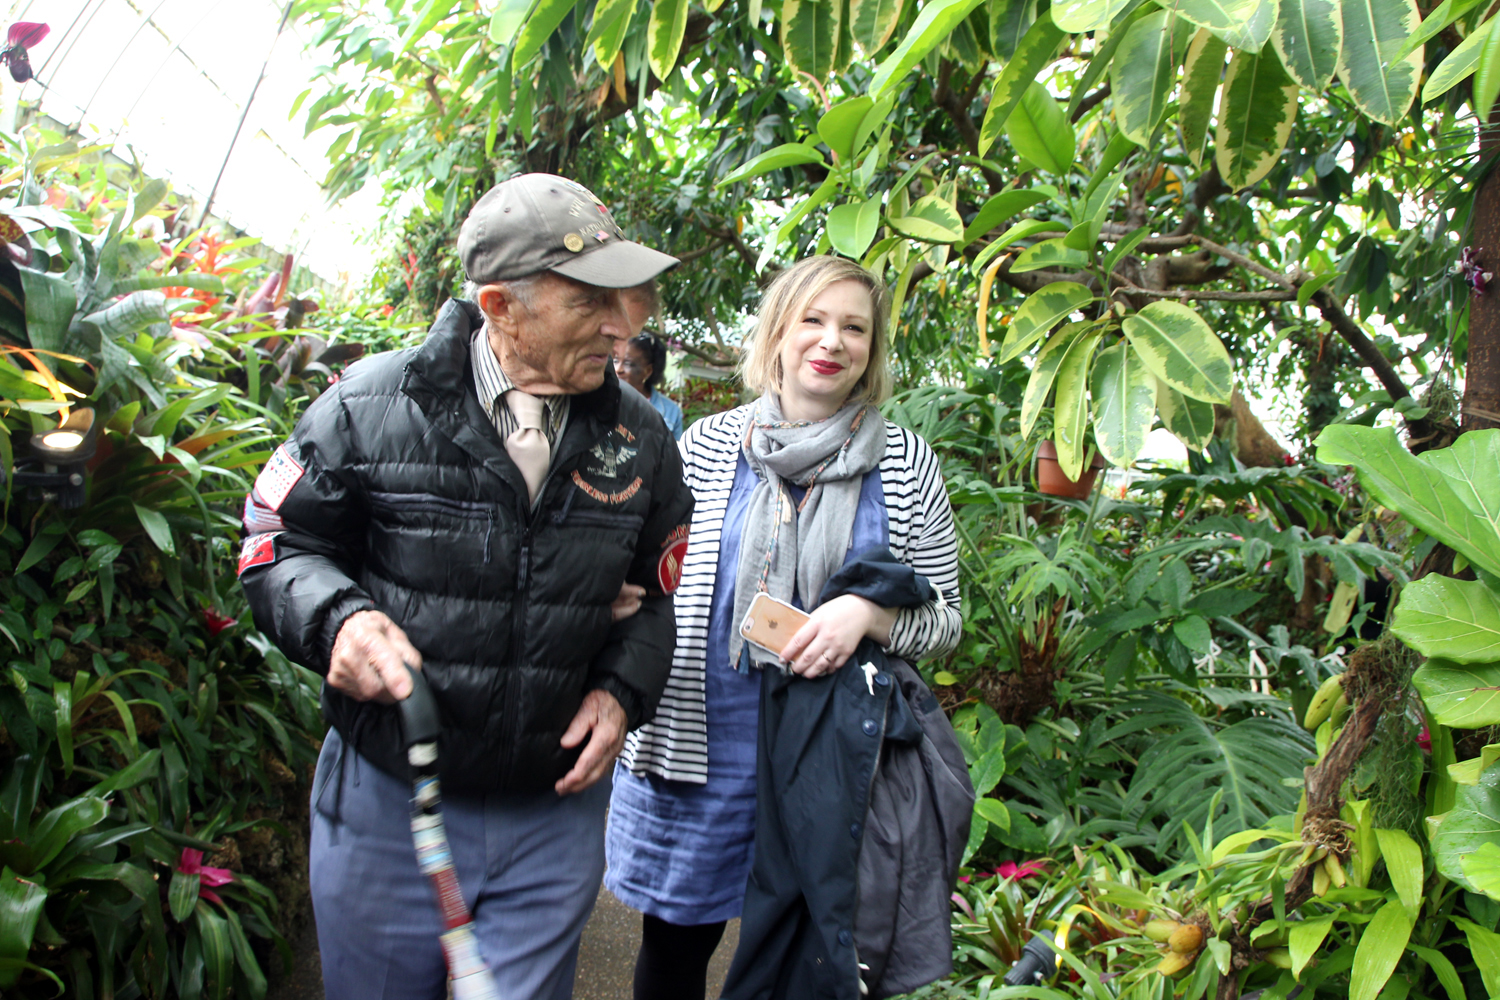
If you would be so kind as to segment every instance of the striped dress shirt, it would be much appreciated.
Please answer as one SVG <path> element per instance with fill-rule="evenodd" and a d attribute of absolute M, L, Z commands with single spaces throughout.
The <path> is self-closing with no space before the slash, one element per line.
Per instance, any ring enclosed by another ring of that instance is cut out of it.
<path fill-rule="evenodd" d="M 632 772 L 699 784 L 707 781 L 707 744 L 705 686 L 706 645 L 723 525 L 752 404 L 696 421 L 680 441 L 684 478 L 694 493 L 695 505 L 680 586 L 675 594 L 676 640 L 672 669 L 654 720 L 630 735 L 620 758 Z M 898 610 L 887 651 L 911 661 L 943 655 L 957 646 L 962 629 L 958 583 L 957 544 L 951 509 L 937 456 L 916 433 L 886 421 L 886 451 L 878 465 L 888 518 L 889 546 L 895 557 L 929 580 L 940 596 L 926 605 Z"/>
<path fill-rule="evenodd" d="M 505 393 L 516 387 L 512 380 L 505 374 L 488 340 L 487 325 L 483 325 L 475 334 L 471 344 L 471 361 L 477 395 L 486 413 L 494 424 L 502 442 L 520 428 L 518 422 L 503 398 Z M 543 401 L 546 419 L 543 430 L 549 444 L 554 450 L 565 426 L 570 412 L 570 397 L 566 395 L 537 396 Z"/>

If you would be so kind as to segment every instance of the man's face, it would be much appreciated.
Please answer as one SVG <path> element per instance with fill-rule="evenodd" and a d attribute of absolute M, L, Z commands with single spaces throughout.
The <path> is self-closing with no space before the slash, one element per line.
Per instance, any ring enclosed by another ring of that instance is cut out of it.
<path fill-rule="evenodd" d="M 619 290 L 586 285 L 548 272 L 534 287 L 529 305 L 515 301 L 503 316 L 491 317 L 507 342 L 501 346 L 524 370 L 512 373 L 510 364 L 504 366 L 523 389 L 529 382 L 540 389 L 575 394 L 593 391 L 604 382 L 606 368 L 611 365 L 615 343 L 629 337 L 629 327 Z"/>

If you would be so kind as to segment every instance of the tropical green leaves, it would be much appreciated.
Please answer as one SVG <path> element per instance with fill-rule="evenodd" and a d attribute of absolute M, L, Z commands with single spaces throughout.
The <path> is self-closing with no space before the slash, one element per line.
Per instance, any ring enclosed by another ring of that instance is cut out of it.
<path fill-rule="evenodd" d="M 1005 131 L 1017 153 L 1044 170 L 1056 175 L 1067 175 L 1074 161 L 1076 141 L 1073 128 L 1059 104 L 1042 85 L 1032 82 L 1026 89 L 1019 103 L 1005 123 Z"/>
<path fill-rule="evenodd" d="M 839 253 L 852 258 L 860 258 L 868 248 L 878 230 L 880 215 L 880 198 L 871 198 L 861 202 L 849 202 L 836 207 L 829 212 L 827 226 L 830 242 Z"/>
<path fill-rule="evenodd" d="M 1121 321 L 1124 332 L 1148 369 L 1167 386 L 1188 397 L 1209 402 L 1228 403 L 1232 392 L 1234 379 L 1232 362 L 1223 344 L 1196 312 L 1178 303 L 1167 301 L 1157 301 Z"/>
<path fill-rule="evenodd" d="M 853 39 L 867 55 L 872 56 L 884 47 L 894 31 L 899 20 L 903 6 L 902 0 L 850 0 L 850 30 Z"/>
<path fill-rule="evenodd" d="M 1058 463 L 1068 479 L 1078 480 L 1086 457 L 1086 429 L 1088 375 L 1102 331 L 1096 329 L 1087 331 L 1074 339 L 1060 361 L 1057 369 L 1053 437 Z"/>
<path fill-rule="evenodd" d="M 1212 439 L 1214 427 L 1213 404 L 1185 396 L 1158 378 L 1156 382 L 1156 403 L 1158 412 L 1165 427 L 1191 451 L 1200 453 Z"/>
<path fill-rule="evenodd" d="M 1215 96 L 1220 85 L 1228 44 L 1206 29 L 1201 29 L 1191 41 L 1185 58 L 1183 79 L 1179 96 L 1178 124 L 1182 132 L 1185 151 L 1196 166 L 1200 166 L 1212 116 Z"/>
<path fill-rule="evenodd" d="M 1260 53 L 1272 32 L 1276 17 L 1276 0 L 1164 0 L 1162 7 L 1197 25 L 1212 31 L 1232 47 L 1247 53 Z"/>
<path fill-rule="evenodd" d="M 1415 96 L 1422 65 L 1422 52 L 1414 51 L 1399 59 L 1392 59 L 1419 24 L 1420 16 L 1415 0 L 1341 0 L 1343 40 L 1338 63 L 1338 74 L 1363 113 L 1380 122 L 1394 126 L 1403 117 Z"/>
<path fill-rule="evenodd" d="M 979 152 L 982 157 L 1007 127 L 1009 119 L 1032 88 L 1037 86 L 1035 80 L 1066 36 L 1066 32 L 1055 24 L 1050 14 L 1043 14 L 1032 24 L 1016 49 L 1015 54 L 997 78 L 980 131 Z"/>
<path fill-rule="evenodd" d="M 668 78 L 676 64 L 684 34 L 690 0 L 655 0 L 648 23 L 647 46 L 648 62 L 653 73 L 663 80 Z M 788 59 L 800 66 L 797 60 L 804 55 L 806 50 L 800 48 L 794 49 L 789 47 L 786 51 Z M 833 8 L 835 19 L 839 8 L 829 0 L 822 0 L 821 6 Z M 800 0 L 788 0 L 783 10 L 792 10 Z M 786 22 L 784 22 L 783 46 L 786 46 Z M 810 4 L 815 0 L 805 0 Z M 838 28 L 835 20 L 833 28 Z M 831 50 L 828 55 L 831 60 Z"/>
<path fill-rule="evenodd" d="M 636 0 L 600 0 L 594 10 L 593 21 L 584 45 L 592 51 L 599 66 L 606 69 L 612 68 L 620 51 L 636 7 Z"/>
<path fill-rule="evenodd" d="M 1120 341 L 1099 353 L 1094 362 L 1091 378 L 1092 414 L 1095 439 L 1101 454 L 1112 464 L 1122 467 L 1132 465 L 1144 447 L 1155 416 L 1156 380 L 1127 341 Z"/>
<path fill-rule="evenodd" d="M 574 7 L 577 0 L 536 0 L 536 4 L 525 18 L 512 50 L 512 65 L 519 70 L 537 56 L 548 39 Z M 492 20 L 492 33 L 495 24 Z M 497 11 L 497 18 L 502 11 Z"/>
<path fill-rule="evenodd" d="M 1443 725 L 1461 728 L 1477 728 L 1500 724 L 1500 664 L 1464 665 L 1434 657 L 1429 659 L 1413 676 L 1413 684 L 1421 694 L 1431 719 Z"/>
<path fill-rule="evenodd" d="M 1185 47 L 1190 31 L 1166 11 L 1158 11 L 1132 21 L 1110 64 L 1110 73 L 1116 120 L 1122 133 L 1138 145 L 1144 145 L 1164 116 L 1180 53 Z"/>
<path fill-rule="evenodd" d="M 1324 90 L 1337 70 L 1343 39 L 1343 23 L 1340 0 L 1280 0 L 1279 11 L 1272 39 L 1275 50 L 1289 74 L 1301 85 L 1317 92 Z"/>
<path fill-rule="evenodd" d="M 877 99 L 892 91 L 921 60 L 936 47 L 946 41 L 954 30 L 984 0 L 930 0 L 923 7 L 904 39 L 893 53 L 879 66 L 869 84 L 868 93 Z M 787 0 L 787 2 L 803 2 L 803 0 Z"/>
<path fill-rule="evenodd" d="M 899 232 L 916 239 L 934 243 L 950 243 L 960 240 L 963 235 L 963 222 L 956 206 L 935 192 L 924 196 L 914 203 L 903 213 L 889 217 L 890 225 Z"/>
<path fill-rule="evenodd" d="M 1350 982 L 1349 1000 L 1375 1000 L 1395 969 L 1406 948 L 1414 924 L 1415 910 L 1411 911 L 1399 900 L 1389 900 L 1377 911 L 1361 935 L 1354 956 Z"/>
<path fill-rule="evenodd" d="M 1000 349 L 999 362 L 1005 363 L 1019 356 L 1048 333 L 1060 321 L 1093 300 L 1093 293 L 1085 286 L 1075 282 L 1052 282 L 1028 296 L 1014 315 Z"/>
<path fill-rule="evenodd" d="M 1404 587 L 1390 627 L 1402 642 L 1426 656 L 1435 656 L 1461 663 L 1500 662 L 1500 607 L 1495 592 L 1482 582 L 1461 580 L 1430 574 Z"/>
<path fill-rule="evenodd" d="M 1290 135 L 1298 107 L 1298 86 L 1286 73 L 1279 59 L 1267 52 L 1257 55 L 1237 51 L 1229 64 L 1221 91 L 1215 147 L 1217 164 L 1222 177 L 1236 190 L 1251 186 L 1264 177 L 1278 161 Z"/>

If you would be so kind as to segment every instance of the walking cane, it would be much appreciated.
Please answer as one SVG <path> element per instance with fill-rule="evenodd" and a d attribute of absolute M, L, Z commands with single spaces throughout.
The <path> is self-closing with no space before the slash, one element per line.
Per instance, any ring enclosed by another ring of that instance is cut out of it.
<path fill-rule="evenodd" d="M 439 717 L 433 693 L 423 673 L 407 665 L 412 681 L 412 692 L 399 706 L 408 760 L 414 772 L 414 790 L 411 802 L 411 827 L 420 870 L 433 881 L 446 930 L 440 937 L 450 975 L 453 1000 L 499 1000 L 500 996 L 489 970 L 480 956 L 470 914 L 463 902 L 441 813 L 438 768 Z"/>

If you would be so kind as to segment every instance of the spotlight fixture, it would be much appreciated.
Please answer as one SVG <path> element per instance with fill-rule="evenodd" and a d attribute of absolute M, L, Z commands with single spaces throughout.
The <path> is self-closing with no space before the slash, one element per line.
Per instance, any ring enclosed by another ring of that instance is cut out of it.
<path fill-rule="evenodd" d="M 97 438 L 94 409 L 90 408 L 75 409 L 57 428 L 33 434 L 30 440 L 30 456 L 20 460 L 10 476 L 15 486 L 31 488 L 33 497 L 56 504 L 63 509 L 75 509 L 82 506 L 85 500 L 86 463 L 95 454 Z M 5 470 L 0 468 L 0 487 L 4 487 Z"/>

